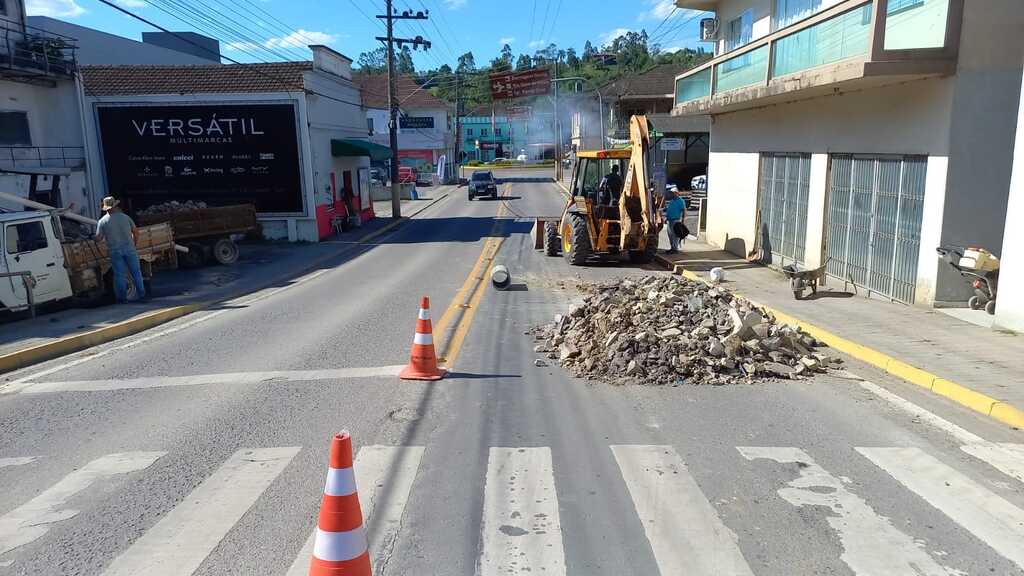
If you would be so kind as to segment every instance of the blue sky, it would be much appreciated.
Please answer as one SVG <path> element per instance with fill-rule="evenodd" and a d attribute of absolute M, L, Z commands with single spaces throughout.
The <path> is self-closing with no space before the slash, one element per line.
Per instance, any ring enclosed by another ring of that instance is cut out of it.
<path fill-rule="evenodd" d="M 579 52 L 587 39 L 597 46 L 628 30 L 646 29 L 664 48 L 697 47 L 699 13 L 674 8 L 672 0 L 511 0 L 394 0 L 397 10 L 429 8 L 431 21 L 398 22 L 396 32 L 407 37 L 422 35 L 434 43 L 430 53 L 415 53 L 417 69 L 435 68 L 441 63 L 453 64 L 457 55 L 472 50 L 479 66 L 497 55 L 503 43 L 509 43 L 515 53 L 531 53 L 553 41 L 562 48 L 575 47 Z M 218 23 L 226 23 L 235 30 L 206 33 L 222 40 L 222 53 L 242 61 L 293 59 L 309 54 L 302 46 L 309 43 L 324 43 L 353 58 L 380 45 L 373 37 L 383 34 L 383 28 L 372 16 L 383 12 L 384 0 L 141 0 L 114 0 L 117 4 L 170 29 L 203 32 L 195 23 L 185 24 L 159 7 L 189 6 L 217 17 Z M 30 14 L 48 15 L 135 39 L 151 28 L 95 0 L 25 0 Z"/>

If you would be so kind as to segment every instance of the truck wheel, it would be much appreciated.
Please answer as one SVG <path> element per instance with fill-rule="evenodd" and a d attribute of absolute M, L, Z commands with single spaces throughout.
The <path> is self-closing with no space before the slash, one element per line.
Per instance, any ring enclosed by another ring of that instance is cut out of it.
<path fill-rule="evenodd" d="M 572 213 L 567 216 L 562 225 L 562 243 L 563 255 L 570 264 L 576 266 L 585 265 L 592 251 L 587 223 L 583 215 Z"/>
<path fill-rule="evenodd" d="M 189 251 L 186 253 L 180 254 L 181 264 L 184 268 L 197 268 L 201 266 L 205 263 L 205 249 L 200 243 L 192 242 L 185 245 Z"/>
<path fill-rule="evenodd" d="M 659 236 L 653 234 L 648 236 L 644 250 L 629 251 L 629 256 L 632 263 L 644 264 L 652 262 L 657 252 L 658 246 Z"/>
<path fill-rule="evenodd" d="M 238 259 L 239 255 L 239 249 L 236 243 L 229 238 L 222 238 L 217 240 L 213 247 L 213 257 L 219 264 L 228 265 L 235 263 Z"/>
<path fill-rule="evenodd" d="M 548 256 L 557 256 L 559 252 L 559 246 L 560 240 L 557 227 L 554 222 L 545 222 L 545 238 L 544 242 L 545 254 Z"/>

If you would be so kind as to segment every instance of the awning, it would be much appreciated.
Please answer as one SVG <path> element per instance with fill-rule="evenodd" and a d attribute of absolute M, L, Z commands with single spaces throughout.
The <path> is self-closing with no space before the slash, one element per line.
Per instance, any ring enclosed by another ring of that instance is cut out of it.
<path fill-rule="evenodd" d="M 380 161 L 391 159 L 391 151 L 389 147 L 384 146 L 363 140 L 349 139 L 331 139 L 331 155 L 337 157 L 350 157 L 367 156 L 373 160 Z"/>

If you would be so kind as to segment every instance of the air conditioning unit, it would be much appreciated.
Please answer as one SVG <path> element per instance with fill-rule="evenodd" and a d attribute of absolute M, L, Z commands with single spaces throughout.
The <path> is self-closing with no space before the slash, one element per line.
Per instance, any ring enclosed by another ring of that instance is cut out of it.
<path fill-rule="evenodd" d="M 716 41 L 719 28 L 719 20 L 716 18 L 705 18 L 700 20 L 700 41 Z"/>

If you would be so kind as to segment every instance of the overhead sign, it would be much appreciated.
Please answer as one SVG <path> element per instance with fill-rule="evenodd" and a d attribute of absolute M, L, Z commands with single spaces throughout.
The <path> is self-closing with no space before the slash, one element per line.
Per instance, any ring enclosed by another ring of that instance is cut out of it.
<path fill-rule="evenodd" d="M 292 104 L 184 105 L 152 106 L 103 106 L 98 108 L 100 135 L 109 193 L 121 199 L 129 211 L 136 211 L 162 202 L 195 200 L 217 205 L 253 202 L 261 213 L 295 213 L 303 211 L 302 193 L 295 109 Z"/>
<path fill-rule="evenodd" d="M 535 96 L 548 94 L 551 88 L 550 72 L 546 69 L 537 69 L 514 73 L 500 73 L 490 75 L 490 81 L 492 100 L 504 100 L 529 96 Z"/>
<path fill-rule="evenodd" d="M 683 149 L 683 143 L 682 139 L 678 138 L 664 138 L 660 140 L 660 148 L 665 151 L 679 151 Z"/>
<path fill-rule="evenodd" d="M 508 106 L 505 113 L 506 117 L 511 119 L 516 118 L 526 118 L 531 117 L 532 107 L 528 106 Z"/>
<path fill-rule="evenodd" d="M 399 117 L 399 127 L 405 129 L 432 129 L 435 127 L 434 116 L 429 116 L 420 117 L 414 116 L 403 116 L 405 115 Z"/>

